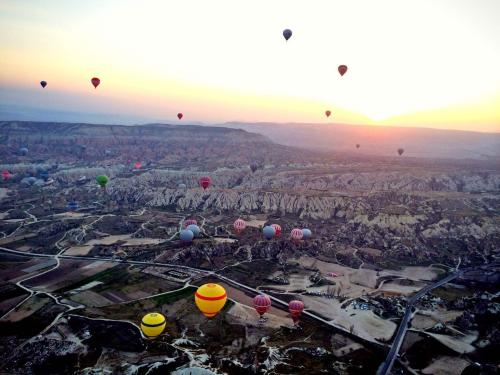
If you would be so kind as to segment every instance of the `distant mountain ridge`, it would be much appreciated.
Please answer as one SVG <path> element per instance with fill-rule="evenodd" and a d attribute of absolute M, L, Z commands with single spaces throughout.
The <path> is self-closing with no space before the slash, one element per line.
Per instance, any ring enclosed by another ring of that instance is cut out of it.
<path fill-rule="evenodd" d="M 353 152 L 384 156 L 394 156 L 399 147 L 405 148 L 404 156 L 435 158 L 470 159 L 500 159 L 500 133 L 484 133 L 468 131 L 448 130 L 426 128 L 336 124 L 329 123 L 321 124 L 286 123 L 259 123 L 227 122 L 218 126 L 237 128 L 262 134 L 270 138 L 274 142 L 286 145 L 324 151 L 330 151 Z M 355 144 L 360 144 L 360 148 L 356 149 Z"/>

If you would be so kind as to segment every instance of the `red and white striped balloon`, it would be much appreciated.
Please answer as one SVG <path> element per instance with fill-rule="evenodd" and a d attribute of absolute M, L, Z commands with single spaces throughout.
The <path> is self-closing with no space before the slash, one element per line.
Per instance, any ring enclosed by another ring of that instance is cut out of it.
<path fill-rule="evenodd" d="M 271 300 L 269 296 L 264 294 L 260 294 L 256 296 L 255 295 L 253 302 L 255 310 L 262 316 L 264 314 L 268 311 L 271 305 Z"/>
<path fill-rule="evenodd" d="M 208 188 L 211 184 L 212 181 L 210 177 L 208 176 L 204 176 L 199 179 L 199 184 L 204 190 Z"/>
<path fill-rule="evenodd" d="M 233 226 L 237 233 L 239 233 L 245 229 L 246 227 L 246 223 L 245 221 L 241 219 L 237 219 L 233 224 Z"/>
<path fill-rule="evenodd" d="M 275 236 L 280 236 L 282 232 L 282 229 L 280 225 L 278 224 L 271 224 L 271 228 L 272 227 L 274 228 L 276 233 Z"/>
<path fill-rule="evenodd" d="M 293 240 L 301 240 L 303 237 L 303 231 L 301 229 L 297 228 L 296 228 L 291 231 L 291 236 Z"/>
<path fill-rule="evenodd" d="M 193 219 L 188 219 L 184 221 L 184 228 L 185 228 L 190 225 L 197 225 L 197 220 Z"/>
<path fill-rule="evenodd" d="M 294 323 L 295 324 L 298 322 L 299 318 L 302 313 L 304 308 L 304 304 L 302 301 L 298 300 L 293 300 L 289 302 L 289 311 L 291 316 Z"/>

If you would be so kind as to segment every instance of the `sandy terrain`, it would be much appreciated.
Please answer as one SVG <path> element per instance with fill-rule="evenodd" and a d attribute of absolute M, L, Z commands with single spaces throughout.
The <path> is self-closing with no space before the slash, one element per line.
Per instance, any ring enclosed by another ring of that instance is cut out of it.
<path fill-rule="evenodd" d="M 71 301 L 72 300 L 85 305 L 89 307 L 97 307 L 109 305 L 114 303 L 114 302 L 102 296 L 102 295 L 89 290 L 85 290 L 87 291 L 82 292 L 71 297 Z"/>
<path fill-rule="evenodd" d="M 238 241 L 236 239 L 226 238 L 214 238 L 215 243 L 233 243 Z"/>
<path fill-rule="evenodd" d="M 422 310 L 417 312 L 412 322 L 412 327 L 416 329 L 420 329 L 424 330 L 432 327 L 438 323 L 446 323 L 454 321 L 454 320 L 463 313 L 461 311 L 453 310 L 447 310 L 442 308 L 438 308 L 434 311 L 430 311 Z"/>
<path fill-rule="evenodd" d="M 49 298 L 41 298 L 37 296 L 33 296 L 23 304 L 17 309 L 10 313 L 5 319 L 10 322 L 16 322 L 21 320 L 31 315 L 36 312 L 40 309 L 45 305 L 51 301 Z"/>
<path fill-rule="evenodd" d="M 435 339 L 455 352 L 460 354 L 473 352 L 476 348 L 470 344 L 475 341 L 478 337 L 477 333 L 471 334 L 464 336 L 456 336 L 454 337 L 447 335 L 425 332 L 423 333 Z"/>
<path fill-rule="evenodd" d="M 233 317 L 237 323 L 247 326 L 252 326 L 266 328 L 279 328 L 280 326 L 284 326 L 293 327 L 293 321 L 288 317 L 284 317 L 275 315 L 271 313 L 266 313 L 265 317 L 268 319 L 263 323 L 259 323 L 259 316 L 253 308 L 236 302 L 226 314 Z"/>
<path fill-rule="evenodd" d="M 131 238 L 130 235 L 112 235 L 97 239 L 93 239 L 89 241 L 82 245 L 73 246 L 66 251 L 65 254 L 70 255 L 87 255 L 90 250 L 96 245 L 111 245 L 119 241 L 124 241 L 126 242 L 120 246 L 126 247 L 127 246 L 133 246 L 153 244 L 158 244 L 164 241 L 164 239 L 150 238 Z"/>
<path fill-rule="evenodd" d="M 450 375 L 461 374 L 463 371 L 470 363 L 466 360 L 461 358 L 445 356 L 441 356 L 430 365 L 425 368 L 421 371 L 423 374 L 442 375 Z"/>
<path fill-rule="evenodd" d="M 69 211 L 67 212 L 62 213 L 58 214 L 55 214 L 54 217 L 67 218 L 81 218 L 89 215 L 90 214 L 79 212 L 75 212 Z"/>

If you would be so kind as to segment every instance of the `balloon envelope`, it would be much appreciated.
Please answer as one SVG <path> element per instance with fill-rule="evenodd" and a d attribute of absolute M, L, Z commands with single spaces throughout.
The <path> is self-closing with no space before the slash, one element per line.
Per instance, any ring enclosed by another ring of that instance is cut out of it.
<path fill-rule="evenodd" d="M 192 232 L 193 232 L 194 237 L 198 237 L 200 234 L 200 228 L 195 224 L 191 224 L 187 226 L 186 229 L 191 231 Z"/>
<path fill-rule="evenodd" d="M 260 294 L 256 296 L 255 295 L 253 302 L 255 310 L 262 316 L 264 314 L 268 311 L 271 305 L 271 300 L 269 296 L 264 294 Z"/>
<path fill-rule="evenodd" d="M 331 111 L 329 110 L 325 111 L 326 118 L 327 116 L 328 118 L 331 114 Z"/>
<path fill-rule="evenodd" d="M 98 183 L 101 187 L 105 187 L 109 180 L 109 178 L 105 175 L 100 175 L 96 177 L 97 184 Z"/>
<path fill-rule="evenodd" d="M 276 232 L 274 228 L 271 226 L 265 226 L 263 229 L 263 234 L 266 239 L 271 239 L 275 236 Z"/>
<path fill-rule="evenodd" d="M 397 151 L 400 156 L 404 153 L 404 149 L 403 148 L 399 148 Z"/>
<path fill-rule="evenodd" d="M 97 87 L 100 83 L 100 79 L 96 77 L 93 77 L 91 80 L 91 82 L 95 89 L 96 87 L 97 89 Z"/>
<path fill-rule="evenodd" d="M 211 178 L 207 176 L 204 176 L 199 179 L 199 184 L 204 190 L 208 188 L 211 184 Z"/>
<path fill-rule="evenodd" d="M 339 67 L 338 65 L 338 70 L 341 76 L 342 76 L 346 73 L 348 69 L 346 65 L 340 65 Z"/>
<path fill-rule="evenodd" d="M 42 80 L 40 83 L 40 85 L 43 87 L 41 88 L 45 88 L 47 86 L 47 82 Z"/>
<path fill-rule="evenodd" d="M 142 165 L 142 164 L 141 162 L 137 162 L 134 164 L 134 168 L 136 169 L 140 169 Z"/>
<path fill-rule="evenodd" d="M 184 220 L 184 228 L 186 228 L 190 225 L 195 224 L 193 225 L 197 225 L 197 220 L 193 219 L 186 219 L 188 220 Z"/>
<path fill-rule="evenodd" d="M 360 147 L 360 145 L 358 144 L 356 144 L 356 148 L 359 149 Z"/>
<path fill-rule="evenodd" d="M 227 300 L 227 295 L 225 289 L 221 286 L 217 284 L 212 283 L 208 283 L 203 285 L 199 287 L 195 294 L 195 301 L 196 305 L 201 312 L 208 318 L 212 318 L 220 312 L 224 306 Z"/>
<path fill-rule="evenodd" d="M 312 233 L 310 229 L 304 228 L 303 230 L 302 228 L 303 238 L 305 239 L 309 239 L 312 235 Z"/>
<path fill-rule="evenodd" d="M 303 238 L 303 231 L 300 229 L 296 228 L 291 231 L 291 235 L 292 239 L 297 240 L 299 240 Z"/>
<path fill-rule="evenodd" d="M 237 233 L 239 233 L 245 229 L 246 227 L 246 222 L 242 219 L 237 219 L 233 224 L 233 226 Z"/>
<path fill-rule="evenodd" d="M 284 37 L 286 41 L 288 41 L 292 35 L 292 31 L 290 29 L 286 29 L 284 30 L 283 31 L 283 37 Z"/>
<path fill-rule="evenodd" d="M 166 319 L 162 314 L 158 313 L 149 313 L 142 318 L 140 328 L 144 335 L 149 338 L 154 338 L 160 335 L 164 331 L 166 324 Z"/>
<path fill-rule="evenodd" d="M 275 234 L 276 236 L 280 236 L 282 232 L 282 229 L 280 225 L 278 224 L 271 224 L 271 228 L 272 226 L 275 230 Z"/>
<path fill-rule="evenodd" d="M 183 113 L 178 113 L 177 116 L 179 120 L 182 119 L 183 115 Z"/>
<path fill-rule="evenodd" d="M 289 302 L 289 311 L 294 323 L 298 323 L 297 322 L 304 308 L 304 304 L 302 301 L 298 300 L 293 300 Z"/>
<path fill-rule="evenodd" d="M 190 242 L 192 241 L 194 237 L 194 233 L 190 230 L 186 229 L 180 231 L 180 237 L 181 241 L 186 242 Z"/>

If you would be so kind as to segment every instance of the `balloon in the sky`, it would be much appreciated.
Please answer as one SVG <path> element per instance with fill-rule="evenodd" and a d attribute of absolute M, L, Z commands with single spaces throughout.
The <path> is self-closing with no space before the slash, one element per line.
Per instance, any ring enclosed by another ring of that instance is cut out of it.
<path fill-rule="evenodd" d="M 43 87 L 41 88 L 45 88 L 47 86 L 47 82 L 43 80 L 40 82 L 40 85 Z"/>
<path fill-rule="evenodd" d="M 8 170 L 3 170 L 2 172 L 2 176 L 3 180 L 7 180 L 11 178 L 12 175 L 11 174 Z"/>
<path fill-rule="evenodd" d="M 184 227 L 185 228 L 186 228 L 190 225 L 197 225 L 197 220 L 193 219 L 187 219 L 186 221 L 185 219 L 183 223 Z"/>
<path fill-rule="evenodd" d="M 142 163 L 140 162 L 135 162 L 134 167 L 136 169 L 140 169 L 142 167 Z"/>
<path fill-rule="evenodd" d="M 24 147 L 22 147 L 19 149 L 19 153 L 24 156 L 25 155 L 27 155 L 29 151 L 28 148 Z"/>
<path fill-rule="evenodd" d="M 178 113 L 177 116 L 179 120 L 181 120 L 183 116 L 183 113 Z"/>
<path fill-rule="evenodd" d="M 360 148 L 360 144 L 356 144 L 356 148 L 359 149 Z"/>
<path fill-rule="evenodd" d="M 195 238 L 199 236 L 200 234 L 200 228 L 195 224 L 189 224 L 186 229 L 192 231 Z"/>
<path fill-rule="evenodd" d="M 302 301 L 298 300 L 293 300 L 289 302 L 289 311 L 291 316 L 294 323 L 296 325 L 299 320 L 299 318 L 302 313 L 304 308 L 304 304 Z"/>
<path fill-rule="evenodd" d="M 211 184 L 211 178 L 207 176 L 204 176 L 199 179 L 199 184 L 205 191 Z"/>
<path fill-rule="evenodd" d="M 397 151 L 400 156 L 404 153 L 404 149 L 403 148 L 399 148 Z"/>
<path fill-rule="evenodd" d="M 67 203 L 67 208 L 71 211 L 73 211 L 77 210 L 79 206 L 77 202 L 75 201 L 71 201 Z"/>
<path fill-rule="evenodd" d="M 190 230 L 186 229 L 182 230 L 180 232 L 179 238 L 180 236 L 181 241 L 186 242 L 190 242 L 192 241 L 194 237 L 194 233 Z"/>
<path fill-rule="evenodd" d="M 107 189 L 106 188 L 107 182 L 108 184 L 109 178 L 105 175 L 100 175 L 96 177 L 96 178 L 97 183 L 100 185 L 103 190 Z"/>
<path fill-rule="evenodd" d="M 331 115 L 331 111 L 330 110 L 326 110 L 325 113 L 325 114 L 327 118 Z"/>
<path fill-rule="evenodd" d="M 275 229 L 271 226 L 265 226 L 263 229 L 263 233 L 264 237 L 268 240 L 272 239 L 275 235 L 276 233 Z"/>
<path fill-rule="evenodd" d="M 93 77 L 91 80 L 91 82 L 95 89 L 96 87 L 97 89 L 97 85 L 98 87 L 100 83 L 100 79 L 96 77 Z"/>
<path fill-rule="evenodd" d="M 256 296 L 255 296 L 253 300 L 253 304 L 255 309 L 259 314 L 262 317 L 269 309 L 271 305 L 271 300 L 269 296 L 264 294 L 260 294 Z"/>
<path fill-rule="evenodd" d="M 276 236 L 280 236 L 282 232 L 282 229 L 280 225 L 278 224 L 271 224 L 271 228 L 272 226 L 275 230 L 275 234 Z"/>
<path fill-rule="evenodd" d="M 286 41 L 288 41 L 292 35 L 292 31 L 290 29 L 287 29 L 283 30 L 283 35 Z"/>
<path fill-rule="evenodd" d="M 293 240 L 297 240 L 297 241 L 302 239 L 303 237 L 303 232 L 302 230 L 298 228 L 294 228 L 291 232 L 291 236 Z"/>
<path fill-rule="evenodd" d="M 242 219 L 237 219 L 233 224 L 233 226 L 237 234 L 241 233 L 246 227 L 246 222 Z"/>
<path fill-rule="evenodd" d="M 158 313 L 148 313 L 142 318 L 140 327 L 143 334 L 147 337 L 152 339 L 157 337 L 164 331 L 166 324 L 166 319 L 162 314 Z"/>
<path fill-rule="evenodd" d="M 221 286 L 217 284 L 212 283 L 208 283 L 203 285 L 199 287 L 195 294 L 195 301 L 196 305 L 201 312 L 208 318 L 212 318 L 220 312 L 224 306 L 227 300 L 227 295 L 225 289 Z"/>
<path fill-rule="evenodd" d="M 310 229 L 304 228 L 303 230 L 302 228 L 303 238 L 304 239 L 309 239 L 312 235 L 312 233 Z"/>
<path fill-rule="evenodd" d="M 338 70 L 341 76 L 342 76 L 347 72 L 348 68 L 346 65 L 339 65 L 338 68 Z"/>

